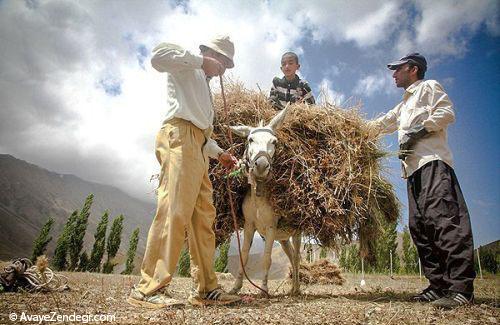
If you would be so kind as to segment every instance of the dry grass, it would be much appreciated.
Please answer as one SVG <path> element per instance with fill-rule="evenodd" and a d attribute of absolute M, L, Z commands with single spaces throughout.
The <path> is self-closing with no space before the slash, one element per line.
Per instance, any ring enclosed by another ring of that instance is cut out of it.
<path fill-rule="evenodd" d="M 301 263 L 299 270 L 299 277 L 300 283 L 307 284 L 330 284 L 341 285 L 345 283 L 345 280 L 342 274 L 340 269 L 337 265 L 330 262 L 326 259 L 321 259 L 311 263 Z M 289 278 L 293 277 L 292 276 L 291 267 L 289 273 Z"/>
<path fill-rule="evenodd" d="M 270 291 L 273 295 L 272 299 L 259 298 L 257 291 L 245 282 L 242 291 L 244 302 L 234 306 L 198 308 L 187 306 L 177 309 L 149 310 L 129 306 L 125 301 L 131 286 L 137 282 L 139 278 L 135 276 L 112 275 L 80 273 L 65 273 L 68 277 L 71 291 L 52 293 L 0 293 L 0 324 L 9 324 L 8 316 L 11 312 L 33 314 L 48 314 L 53 311 L 60 315 L 79 314 L 115 314 L 117 324 L 140 324 L 151 323 L 174 324 L 482 324 L 496 324 L 500 319 L 500 312 L 498 308 L 498 298 L 499 278 L 490 278 L 475 281 L 477 304 L 470 307 L 463 307 L 450 311 L 437 310 L 427 304 L 408 302 L 412 294 L 427 284 L 417 277 L 404 276 L 392 279 L 388 276 L 366 275 L 367 285 L 360 289 L 360 275 L 347 274 L 344 286 L 318 284 L 302 285 L 303 295 L 299 297 L 290 297 L 285 294 L 290 288 L 288 281 L 274 280 L 270 281 Z M 174 278 L 171 288 L 172 294 L 178 298 L 185 299 L 191 286 L 191 278 Z M 232 281 L 220 280 L 221 284 L 227 289 L 232 285 Z"/>
<path fill-rule="evenodd" d="M 279 144 L 276 150 L 272 178 L 267 184 L 274 208 L 282 217 L 279 226 L 285 228 L 300 229 L 305 235 L 316 239 L 324 246 L 333 247 L 341 243 L 349 242 L 353 237 L 360 237 L 364 254 L 370 243 L 377 235 L 381 218 L 394 222 L 399 217 L 399 205 L 391 184 L 381 177 L 380 158 L 387 154 L 381 150 L 376 140 L 369 137 L 369 131 L 357 108 L 343 109 L 331 105 L 313 106 L 298 104 L 292 106 L 282 129 L 278 131 Z M 231 145 L 228 136 L 228 125 L 244 125 L 257 126 L 261 119 L 267 123 L 277 112 L 268 103 L 265 94 L 245 89 L 242 85 L 233 83 L 226 86 L 226 96 L 229 109 L 226 117 L 220 96 L 216 96 L 215 103 L 218 118 L 215 123 L 215 137 L 221 147 L 227 148 Z M 226 189 L 226 173 L 221 167 L 212 166 L 211 177 L 214 187 L 214 198 L 218 214 L 215 227 L 218 242 L 223 241 L 232 233 L 233 229 Z M 247 190 L 247 180 L 241 176 L 231 179 L 231 186 L 237 207 L 241 207 L 241 203 Z M 244 146 L 244 139 L 234 137 L 233 153 L 239 158 L 243 156 Z M 238 211 L 239 224 L 242 225 L 241 211 Z"/>

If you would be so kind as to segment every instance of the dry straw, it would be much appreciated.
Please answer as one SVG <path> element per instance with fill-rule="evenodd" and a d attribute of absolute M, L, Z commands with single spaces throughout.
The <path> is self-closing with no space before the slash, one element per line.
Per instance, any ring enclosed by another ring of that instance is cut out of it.
<path fill-rule="evenodd" d="M 278 144 L 272 169 L 272 176 L 266 185 L 275 211 L 282 216 L 279 227 L 303 230 L 304 235 L 316 240 L 323 246 L 333 248 L 356 239 L 360 239 L 363 255 L 367 254 L 370 244 L 379 233 L 382 218 L 394 223 L 399 217 L 399 204 L 391 184 L 382 177 L 380 159 L 388 154 L 380 149 L 376 139 L 370 137 L 368 128 L 357 107 L 345 109 L 328 104 L 317 105 L 297 104 L 292 106 L 283 126 L 277 133 Z M 256 126 L 262 119 L 267 123 L 278 112 L 269 104 L 264 93 L 245 89 L 241 84 L 230 82 L 226 87 L 226 98 L 229 111 L 226 118 L 220 96 L 215 96 L 216 117 L 214 137 L 222 148 L 229 148 L 228 125 L 245 125 Z M 225 182 L 226 172 L 221 166 L 211 165 L 211 176 L 214 189 L 214 200 L 217 211 L 215 227 L 217 242 L 220 243 L 229 237 L 233 231 L 232 221 Z M 242 175 L 231 179 L 231 188 L 238 211 L 239 227 L 243 225 L 241 204 L 248 187 L 246 178 Z M 238 158 L 242 158 L 246 140 L 235 137 L 232 152 Z"/>
<path fill-rule="evenodd" d="M 321 259 L 311 263 L 301 263 L 299 270 L 299 279 L 301 283 L 308 284 L 328 284 L 343 285 L 346 280 L 342 275 L 341 270 L 338 266 L 325 259 Z M 288 276 L 290 279 L 292 274 L 290 268 Z"/>

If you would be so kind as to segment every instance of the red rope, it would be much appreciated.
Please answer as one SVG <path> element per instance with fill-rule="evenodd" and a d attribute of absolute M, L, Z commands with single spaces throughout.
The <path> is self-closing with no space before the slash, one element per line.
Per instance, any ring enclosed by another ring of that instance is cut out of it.
<path fill-rule="evenodd" d="M 254 283 L 248 276 L 245 269 L 242 258 L 241 251 L 241 245 L 238 226 L 231 190 L 230 179 L 231 178 L 227 177 L 226 183 L 229 199 L 234 229 L 236 233 L 237 242 L 240 264 L 246 279 L 255 287 L 261 291 L 265 293 L 266 297 L 269 298 L 269 293 Z M 228 111 L 224 89 L 222 75 L 220 75 L 220 83 L 223 102 L 224 110 L 224 117 L 225 121 L 228 121 Z M 230 146 L 230 151 L 233 146 L 233 142 L 231 130 L 229 128 L 228 130 Z M 247 263 L 249 258 L 247 257 Z"/>

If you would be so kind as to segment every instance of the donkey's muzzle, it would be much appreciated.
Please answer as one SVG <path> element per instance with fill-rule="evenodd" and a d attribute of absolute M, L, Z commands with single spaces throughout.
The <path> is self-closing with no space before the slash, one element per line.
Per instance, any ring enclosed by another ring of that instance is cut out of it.
<path fill-rule="evenodd" d="M 255 160 L 255 172 L 256 176 L 261 177 L 265 177 L 269 171 L 270 167 L 270 163 L 268 159 L 266 157 L 262 156 Z"/>

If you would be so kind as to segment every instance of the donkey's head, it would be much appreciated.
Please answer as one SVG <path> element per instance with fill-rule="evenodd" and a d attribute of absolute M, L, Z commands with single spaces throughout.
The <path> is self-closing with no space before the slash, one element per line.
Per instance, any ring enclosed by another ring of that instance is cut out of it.
<path fill-rule="evenodd" d="M 258 181 L 264 180 L 269 176 L 277 141 L 276 132 L 282 125 L 288 111 L 288 106 L 271 119 L 269 124 L 265 126 L 261 125 L 256 127 L 244 126 L 231 126 L 232 131 L 238 136 L 247 138 L 245 153 L 243 159 L 248 168 L 248 172 Z"/>

